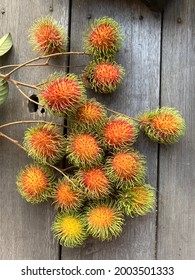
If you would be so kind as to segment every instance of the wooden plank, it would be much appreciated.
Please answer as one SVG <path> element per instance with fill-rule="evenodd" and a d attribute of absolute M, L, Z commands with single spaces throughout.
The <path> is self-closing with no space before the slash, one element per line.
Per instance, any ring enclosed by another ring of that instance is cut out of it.
<path fill-rule="evenodd" d="M 185 137 L 179 143 L 172 146 L 162 146 L 160 152 L 160 158 L 159 213 L 157 255 L 158 259 L 195 259 L 195 220 L 194 216 L 195 210 L 195 177 L 194 168 L 195 164 L 194 145 L 195 134 L 194 125 L 195 120 L 194 105 L 194 97 L 195 86 L 194 73 L 195 69 L 194 46 L 195 22 L 194 18 L 195 4 L 194 0 L 173 0 L 167 7 L 164 16 L 163 35 L 162 72 L 162 105 L 171 106 L 176 107 L 182 114 L 186 121 L 187 129 Z"/>
<path fill-rule="evenodd" d="M 166 5 L 170 0 L 141 0 L 153 11 L 163 11 Z"/>
<path fill-rule="evenodd" d="M 71 50 L 75 51 L 81 48 L 83 31 L 87 25 L 91 23 L 96 18 L 104 16 L 109 16 L 115 19 L 123 26 L 124 40 L 124 45 L 118 56 L 118 60 L 126 69 L 126 76 L 123 85 L 114 94 L 105 96 L 96 95 L 89 91 L 89 96 L 94 96 L 112 109 L 130 115 L 135 116 L 141 111 L 157 107 L 159 102 L 159 81 L 161 18 L 158 14 L 154 16 L 141 2 L 136 0 L 132 1 L 108 1 L 110 0 L 102 1 L 76 0 L 72 4 L 71 29 Z M 127 219 L 123 234 L 116 240 L 109 242 L 100 242 L 90 237 L 83 247 L 74 249 L 62 248 L 62 259 L 155 259 L 155 238 L 156 212 L 144 217 L 132 219 Z M 140 136 L 138 147 L 141 152 L 146 155 L 148 163 L 148 182 L 155 186 L 157 181 L 157 145 L 150 142 Z M 71 57 L 71 65 L 79 65 L 86 64 L 86 59 L 79 57 Z"/>
<path fill-rule="evenodd" d="M 0 184 L 0 205 L 1 209 L 0 214 L 0 259 L 58 259 L 59 253 L 59 246 L 53 237 L 50 228 L 54 218 L 54 211 L 49 203 L 45 203 L 40 205 L 33 205 L 29 204 L 23 200 L 17 191 L 16 186 L 16 177 L 21 167 L 23 167 L 33 160 L 27 159 L 26 155 L 15 146 L 13 146 L 5 140 L 0 139 L 0 167 L 1 171 Z M 27 31 L 35 18 L 51 14 L 56 19 L 60 21 L 67 31 L 69 12 L 69 0 L 62 1 L 42 0 L 35 1 L 13 0 L 1 0 L 0 9 L 4 9 L 5 13 L 0 14 L 0 37 L 7 32 L 11 32 L 13 40 L 14 46 L 10 54 L 6 56 L 2 62 L 8 64 L 21 63 L 37 55 L 32 53 L 32 49 L 28 43 L 28 35 Z M 28 105 L 28 101 L 22 97 L 11 87 L 9 97 L 6 103 L 1 106 L 0 111 L 0 123 L 5 123 L 16 120 L 29 119 L 38 119 L 51 120 L 51 117 L 46 114 L 41 114 L 40 110 L 35 113 L 29 113 Z M 55 69 L 35 69 L 31 68 L 30 70 L 25 69 L 18 72 L 14 75 L 15 79 L 25 82 L 34 83 L 39 82 Z M 21 142 L 24 132 L 27 126 L 15 126 L 3 131 Z M 29 97 L 33 92 L 27 90 Z M 51 11 L 53 4 L 53 12 Z"/>

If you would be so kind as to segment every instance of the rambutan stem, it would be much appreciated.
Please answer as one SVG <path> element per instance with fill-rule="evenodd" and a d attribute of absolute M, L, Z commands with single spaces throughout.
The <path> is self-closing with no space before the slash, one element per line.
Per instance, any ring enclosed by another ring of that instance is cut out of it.
<path fill-rule="evenodd" d="M 19 147 L 21 149 L 26 152 L 26 150 L 21 144 L 20 145 L 18 141 L 10 137 L 5 134 L 0 132 L 0 137 L 4 138 L 8 140 Z"/>
<path fill-rule="evenodd" d="M 0 124 L 0 129 L 3 128 L 10 126 L 19 124 L 32 123 L 42 123 L 49 124 L 52 122 L 41 120 L 20 120 L 22 121 L 17 121 L 8 123 L 1 125 Z M 65 128 L 69 128 L 69 127 L 62 124 L 54 123 L 55 125 L 64 127 Z"/>
<path fill-rule="evenodd" d="M 17 84 L 14 84 L 17 89 L 21 95 L 22 95 L 26 98 L 33 103 L 38 105 L 42 107 L 44 107 L 44 105 L 40 103 L 35 101 L 26 95 L 20 88 Z"/>
<path fill-rule="evenodd" d="M 20 85 L 31 88 L 37 90 L 41 89 L 37 87 L 37 86 L 25 83 L 15 80 L 10 78 L 9 81 L 13 83 L 15 85 Z"/>
<path fill-rule="evenodd" d="M 28 64 L 23 67 L 37 67 L 42 66 L 40 67 L 46 66 L 51 67 L 66 68 L 73 68 L 82 67 L 86 67 L 86 65 L 62 65 L 46 63 L 39 63 L 35 64 Z M 21 64 L 14 64 L 12 65 L 7 65 L 0 67 L 0 70 L 10 68 L 17 67 Z"/>
<path fill-rule="evenodd" d="M 140 122 L 140 120 L 132 117 L 119 112 L 112 110 L 108 108 L 106 108 L 107 110 L 108 111 L 118 115 L 119 114 L 125 117 L 132 119 L 137 122 Z"/>

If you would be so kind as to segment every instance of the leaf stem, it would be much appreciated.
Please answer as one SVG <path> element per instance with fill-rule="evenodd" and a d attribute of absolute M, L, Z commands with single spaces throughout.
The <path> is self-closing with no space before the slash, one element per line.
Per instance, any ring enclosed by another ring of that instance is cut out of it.
<path fill-rule="evenodd" d="M 22 121 L 17 121 L 8 123 L 1 125 L 0 124 L 0 129 L 14 125 L 20 124 L 33 123 L 40 123 L 51 124 L 52 122 L 41 120 L 20 120 Z M 69 128 L 69 127 L 62 124 L 54 123 L 54 125 L 61 126 L 65 128 Z"/>

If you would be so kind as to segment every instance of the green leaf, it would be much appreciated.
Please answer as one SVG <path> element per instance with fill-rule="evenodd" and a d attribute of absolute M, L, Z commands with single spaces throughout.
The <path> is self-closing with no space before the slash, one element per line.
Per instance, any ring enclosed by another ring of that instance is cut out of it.
<path fill-rule="evenodd" d="M 6 80 L 5 80 L 1 78 L 0 79 L 0 105 L 4 103 L 7 98 L 9 90 L 9 86 Z"/>
<path fill-rule="evenodd" d="M 12 45 L 12 41 L 11 34 L 9 33 L 5 34 L 0 40 L 0 56 L 4 55 L 6 53 L 11 49 Z"/>

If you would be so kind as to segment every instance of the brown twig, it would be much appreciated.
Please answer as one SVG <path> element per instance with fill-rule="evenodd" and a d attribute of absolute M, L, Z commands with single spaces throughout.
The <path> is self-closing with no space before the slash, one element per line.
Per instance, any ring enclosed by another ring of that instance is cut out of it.
<path fill-rule="evenodd" d="M 14 125 L 20 124 L 31 123 L 40 123 L 51 124 L 52 122 L 41 120 L 20 120 L 22 121 L 17 121 L 8 123 L 1 125 L 0 124 L 0 129 Z M 69 128 L 69 127 L 62 124 L 54 123 L 54 125 L 61 126 L 65 128 Z"/>
<path fill-rule="evenodd" d="M 14 84 L 17 89 L 21 95 L 22 95 L 29 100 L 29 101 L 42 107 L 44 107 L 44 105 L 40 103 L 35 101 L 26 95 L 20 88 L 17 84 Z"/>
<path fill-rule="evenodd" d="M 119 112 L 113 110 L 108 108 L 106 108 L 106 110 L 113 113 L 117 115 L 119 115 L 119 114 L 125 117 L 132 119 L 137 122 L 140 122 L 140 120 L 132 117 Z"/>

